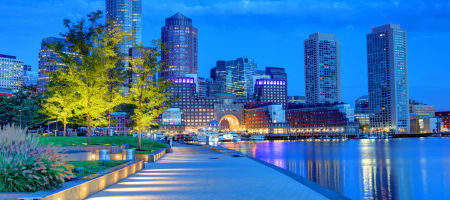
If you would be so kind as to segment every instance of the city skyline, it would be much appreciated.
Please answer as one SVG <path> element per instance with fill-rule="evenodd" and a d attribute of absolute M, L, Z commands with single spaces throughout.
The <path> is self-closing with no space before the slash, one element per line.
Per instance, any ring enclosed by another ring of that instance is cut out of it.
<path fill-rule="evenodd" d="M 238 57 L 247 56 L 254 59 L 260 70 L 266 66 L 285 67 L 289 78 L 288 95 L 304 95 L 303 62 L 303 40 L 312 32 L 323 32 L 332 33 L 341 40 L 342 101 L 353 104 L 358 97 L 367 94 L 367 71 L 365 35 L 371 32 L 371 27 L 389 23 L 399 24 L 408 31 L 408 39 L 410 98 L 418 100 L 427 104 L 435 104 L 438 111 L 450 109 L 450 105 L 446 105 L 448 86 L 447 76 L 448 72 L 443 65 L 439 65 L 439 56 L 444 56 L 448 41 L 443 40 L 445 33 L 449 31 L 445 22 L 449 14 L 438 11 L 445 10 L 446 4 L 436 11 L 431 4 L 423 6 L 418 12 L 424 12 L 428 10 L 435 14 L 414 22 L 398 16 L 386 17 L 382 16 L 394 13 L 395 5 L 362 6 L 358 4 L 361 8 L 374 12 L 379 9 L 384 9 L 385 13 L 375 20 L 365 18 L 367 22 L 351 20 L 347 18 L 336 20 L 338 25 L 324 22 L 334 22 L 330 18 L 316 19 L 311 19 L 313 23 L 306 25 L 307 19 L 297 23 L 291 22 L 312 14 L 311 12 L 304 15 L 295 14 L 295 8 L 299 9 L 293 1 L 287 1 L 287 5 L 295 5 L 285 13 L 279 13 L 281 5 L 271 1 L 263 1 L 261 7 L 266 7 L 257 12 L 258 6 L 249 1 L 232 1 L 223 5 L 213 3 L 209 5 L 201 2 L 186 4 L 175 4 L 179 1 L 171 1 L 158 5 L 143 1 L 143 36 L 144 44 L 149 42 L 153 39 L 159 39 L 159 30 L 164 24 L 164 19 L 179 11 L 193 20 L 196 27 L 200 29 L 199 42 L 199 76 L 208 77 L 209 71 L 215 64 L 216 60 L 232 60 Z M 23 17 L 18 17 L 15 26 L 21 25 L 35 35 L 27 39 L 25 32 L 17 34 L 11 28 L 0 32 L 2 43 L 1 53 L 16 56 L 27 64 L 31 64 L 35 72 L 37 68 L 37 52 L 39 47 L 33 50 L 42 39 L 49 36 L 58 36 L 58 32 L 63 32 L 62 19 L 69 18 L 74 20 L 86 13 L 96 10 L 104 10 L 104 1 L 76 1 L 80 4 L 75 6 L 62 0 L 51 9 L 42 4 L 43 9 L 50 9 L 50 13 L 55 14 L 51 20 L 45 18 L 46 14 L 41 13 L 40 16 L 44 16 L 38 24 L 42 32 L 32 29 L 34 25 L 26 20 L 29 14 L 40 14 L 26 5 L 30 11 Z M 345 7 L 356 12 L 352 6 L 343 3 L 336 5 L 330 3 L 329 7 L 322 5 L 324 10 L 335 10 L 329 15 L 334 16 L 346 15 L 341 13 Z M 228 14 L 213 11 L 227 11 L 227 5 L 246 5 Z M 7 18 L 11 19 L 14 3 L 7 6 L 2 18 Z M 61 14 L 53 9 L 67 7 L 74 6 L 73 11 Z M 409 3 L 403 2 L 397 2 L 403 5 L 402 10 L 418 4 L 418 2 Z M 267 9 L 267 4 L 273 2 L 273 10 Z M 310 2 L 305 4 L 305 8 L 315 6 Z M 435 19 L 434 23 L 427 23 L 423 21 Z M 229 29 L 228 25 L 233 25 L 233 30 Z M 262 21 L 269 25 L 262 25 Z M 435 70 L 422 70 L 431 68 Z"/>

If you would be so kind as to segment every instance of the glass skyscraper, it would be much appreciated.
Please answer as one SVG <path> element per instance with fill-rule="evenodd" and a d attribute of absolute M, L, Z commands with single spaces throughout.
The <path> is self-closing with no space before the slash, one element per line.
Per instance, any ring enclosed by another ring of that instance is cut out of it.
<path fill-rule="evenodd" d="M 388 24 L 379 27 L 373 28 L 371 33 L 367 34 L 367 51 L 369 96 L 370 126 L 377 131 L 392 131 L 396 133 L 405 133 L 409 132 L 409 126 L 410 122 L 409 115 L 409 102 L 408 79 L 407 50 L 407 36 L 406 31 L 400 28 L 400 25 Z"/>
<path fill-rule="evenodd" d="M 65 66 L 63 63 L 59 62 L 61 60 L 59 56 L 54 52 L 50 45 L 56 45 L 58 44 L 63 45 L 63 49 L 64 53 L 67 53 L 65 43 L 66 45 L 66 40 L 65 40 L 61 38 L 52 37 L 48 37 L 48 38 L 43 39 L 41 44 L 41 48 L 39 51 L 39 60 L 38 83 L 38 88 L 37 86 L 38 91 L 42 91 L 46 89 L 48 81 L 48 77 L 47 72 L 55 71 L 56 70 L 63 66 Z"/>
<path fill-rule="evenodd" d="M 121 50 L 123 54 L 127 55 L 129 50 L 133 45 L 133 43 L 139 44 L 142 40 L 142 0 L 106 0 L 106 21 L 112 20 L 115 25 L 121 27 L 123 31 L 131 33 L 133 40 L 128 41 L 120 44 Z"/>
<path fill-rule="evenodd" d="M 187 74 L 198 74 L 198 30 L 192 24 L 192 20 L 179 13 L 177 13 L 165 20 L 165 26 L 161 30 L 161 39 L 164 46 L 165 44 L 165 50 L 162 54 L 161 58 L 166 67 L 166 68 L 159 73 L 162 78 L 179 77 L 183 77 Z"/>
<path fill-rule="evenodd" d="M 252 89 L 252 81 L 253 77 L 256 73 L 257 66 L 252 58 L 242 57 L 235 60 L 227 61 L 217 61 L 217 66 L 210 71 L 215 73 L 212 78 L 216 81 L 220 81 L 225 85 L 224 92 L 231 93 L 238 97 L 253 98 Z"/>
<path fill-rule="evenodd" d="M 334 34 L 314 33 L 309 36 L 309 38 L 304 41 L 304 59 L 305 83 L 306 103 L 311 105 L 328 103 L 337 103 L 341 102 L 341 92 L 340 69 L 340 41 L 334 38 Z"/>

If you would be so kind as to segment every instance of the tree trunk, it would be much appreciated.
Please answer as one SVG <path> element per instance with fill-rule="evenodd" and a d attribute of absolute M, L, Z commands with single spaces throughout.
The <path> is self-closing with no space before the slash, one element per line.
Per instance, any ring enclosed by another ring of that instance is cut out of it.
<path fill-rule="evenodd" d="M 110 136 L 111 130 L 111 116 L 112 112 L 110 110 L 109 115 L 109 120 L 108 133 L 107 131 L 106 135 Z"/>
<path fill-rule="evenodd" d="M 63 123 L 64 128 L 63 129 L 63 137 L 67 136 L 66 135 L 67 120 L 67 118 L 68 117 L 64 116 Z"/>
<path fill-rule="evenodd" d="M 91 123 L 91 117 L 89 113 L 87 115 L 87 135 L 86 133 L 87 139 L 87 143 L 89 146 L 90 142 L 91 126 L 90 121 Z"/>
<path fill-rule="evenodd" d="M 141 150 L 141 123 L 138 123 L 138 149 Z"/>

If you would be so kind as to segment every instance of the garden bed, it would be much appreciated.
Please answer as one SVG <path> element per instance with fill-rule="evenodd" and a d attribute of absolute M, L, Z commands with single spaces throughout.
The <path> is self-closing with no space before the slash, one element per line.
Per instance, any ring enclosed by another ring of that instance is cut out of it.
<path fill-rule="evenodd" d="M 113 160 L 101 161 L 91 160 L 93 161 L 68 161 L 68 163 L 73 165 L 74 167 L 73 173 L 76 177 L 80 178 L 89 175 L 108 169 L 122 164 L 128 162 L 128 161 L 117 160 Z M 104 163 L 105 165 L 102 164 Z"/>
<path fill-rule="evenodd" d="M 124 136 L 97 136 L 95 137 L 90 137 L 90 144 L 88 145 L 86 137 L 40 137 L 39 143 L 45 145 L 50 144 L 62 146 L 112 146 L 123 145 L 128 144 L 129 148 L 138 149 L 138 138 L 134 137 Z M 167 148 L 167 144 L 142 139 L 141 142 L 143 151 L 136 151 L 137 154 L 146 154 L 151 153 L 158 150 L 162 148 Z"/>

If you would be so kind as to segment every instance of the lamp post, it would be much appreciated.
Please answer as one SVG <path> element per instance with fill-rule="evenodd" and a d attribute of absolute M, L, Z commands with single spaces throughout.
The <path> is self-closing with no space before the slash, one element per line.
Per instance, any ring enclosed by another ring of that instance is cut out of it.
<path fill-rule="evenodd" d="M 23 111 L 19 110 L 20 118 L 20 128 L 22 128 L 21 123 L 22 116 L 21 112 Z"/>

